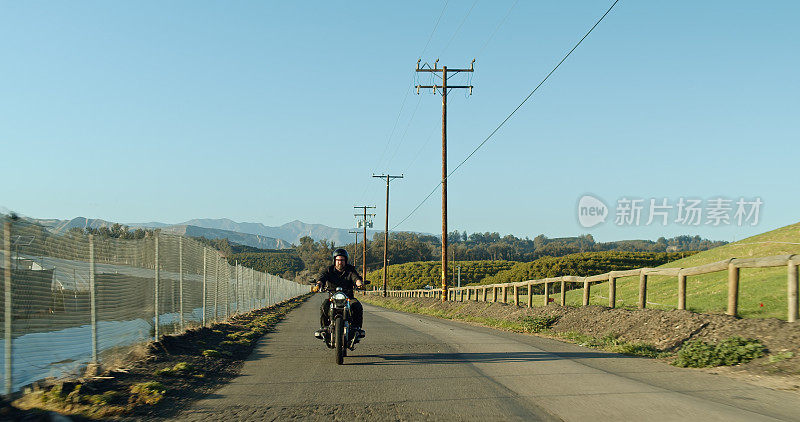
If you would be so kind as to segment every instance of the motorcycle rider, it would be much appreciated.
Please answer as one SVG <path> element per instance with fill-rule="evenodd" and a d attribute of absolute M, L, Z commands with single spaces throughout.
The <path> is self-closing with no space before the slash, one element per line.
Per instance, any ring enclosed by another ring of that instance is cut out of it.
<path fill-rule="evenodd" d="M 325 288 L 333 290 L 340 286 L 350 300 L 350 307 L 352 315 L 352 321 L 354 330 L 359 334 L 359 338 L 365 337 L 365 331 L 361 329 L 363 321 L 363 308 L 360 302 L 355 299 L 354 294 L 354 288 L 363 288 L 363 280 L 353 265 L 349 264 L 349 257 L 348 253 L 345 249 L 339 248 L 333 252 L 334 264 L 322 270 L 316 278 L 316 286 L 319 291 Z M 321 329 L 315 332 L 315 337 L 323 339 L 323 333 L 325 333 L 330 323 L 328 316 L 329 306 L 329 301 L 325 300 L 322 304 L 320 310 L 321 313 L 320 318 Z"/>

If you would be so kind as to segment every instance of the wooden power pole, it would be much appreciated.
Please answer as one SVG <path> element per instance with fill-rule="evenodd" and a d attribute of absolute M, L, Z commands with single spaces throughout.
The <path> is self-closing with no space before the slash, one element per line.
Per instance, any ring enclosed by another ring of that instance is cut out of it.
<path fill-rule="evenodd" d="M 367 209 L 374 209 L 376 206 L 354 206 L 354 208 L 359 209 L 363 209 L 363 212 L 359 214 L 353 214 L 357 217 L 361 217 L 357 224 L 359 227 L 363 227 L 363 248 L 362 263 L 363 267 L 362 278 L 366 281 L 366 261 L 367 239 L 367 226 L 372 227 L 372 223 L 371 218 L 377 214 L 371 214 L 367 213 Z"/>
<path fill-rule="evenodd" d="M 435 94 L 437 89 L 441 89 L 442 103 L 442 179 L 441 183 L 442 189 L 442 235 L 441 250 L 442 270 L 441 274 L 442 288 L 442 301 L 446 301 L 448 296 L 447 287 L 447 207 L 447 93 L 449 89 L 468 89 L 472 93 L 473 85 L 447 85 L 448 73 L 453 75 L 462 72 L 474 72 L 474 58 L 469 69 L 449 69 L 445 66 L 442 68 L 438 68 L 438 58 L 432 68 L 428 67 L 420 68 L 420 59 L 417 63 L 416 72 L 432 72 L 435 74 L 441 72 L 441 85 L 416 85 L 418 94 L 420 88 L 431 88 Z"/>
<path fill-rule="evenodd" d="M 348 233 L 353 234 L 355 234 L 356 239 L 355 240 L 354 248 L 353 261 L 352 265 L 356 267 L 357 269 L 357 262 L 356 257 L 358 249 L 358 237 L 359 231 L 357 230 L 352 230 L 348 231 Z M 366 277 L 366 275 L 362 275 L 362 277 Z"/>
<path fill-rule="evenodd" d="M 373 177 L 378 178 L 386 179 L 386 202 L 385 225 L 384 241 L 383 278 L 383 296 L 387 297 L 388 273 L 388 268 L 387 264 L 388 256 L 388 236 L 389 196 L 389 186 L 390 180 L 398 178 L 403 178 L 403 175 L 398 176 L 384 175 L 373 175 Z"/>

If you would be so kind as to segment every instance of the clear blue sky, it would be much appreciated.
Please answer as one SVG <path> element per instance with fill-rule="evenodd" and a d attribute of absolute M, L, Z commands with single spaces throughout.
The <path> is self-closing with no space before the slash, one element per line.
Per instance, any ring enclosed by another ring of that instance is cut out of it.
<path fill-rule="evenodd" d="M 78 2 L 0 2 L 0 140 L 5 178 L 0 185 L 0 205 L 28 216 L 62 218 L 85 216 L 123 222 L 179 222 L 194 218 L 227 218 L 276 226 L 295 219 L 338 227 L 351 227 L 353 205 L 372 204 L 384 212 L 384 186 L 371 173 L 404 173 L 406 177 L 391 184 L 391 222 L 399 222 L 439 182 L 441 97 L 413 92 L 416 59 L 464 68 L 476 57 L 473 96 L 455 90 L 449 97 L 449 156 L 452 169 L 505 118 L 607 9 L 611 1 L 535 2 L 450 0 L 431 37 L 445 2 L 264 2 L 260 1 Z M 552 237 L 591 233 L 599 240 L 695 234 L 728 241 L 798 221 L 797 154 L 800 123 L 800 3 L 708 1 L 641 2 L 623 0 L 525 106 L 449 181 L 450 229 L 533 236 L 542 233 Z M 612 221 L 587 230 L 577 223 L 577 199 L 589 192 L 613 207 L 618 198 L 762 198 L 761 221 L 757 227 L 616 226 Z M 437 233 L 440 229 L 440 197 L 437 193 L 398 229 Z"/>

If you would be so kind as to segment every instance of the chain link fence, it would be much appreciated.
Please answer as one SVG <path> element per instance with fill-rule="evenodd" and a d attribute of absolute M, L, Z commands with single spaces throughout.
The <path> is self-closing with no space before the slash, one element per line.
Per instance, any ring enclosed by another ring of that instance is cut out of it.
<path fill-rule="evenodd" d="M 71 231 L 63 235 L 54 235 L 42 226 L 2 217 L 0 264 L 0 336 L 5 392 L 10 393 L 43 378 L 77 374 L 90 363 L 121 363 L 138 347 L 163 335 L 180 333 L 187 329 L 225 320 L 236 314 L 272 305 L 309 292 L 308 286 L 240 266 L 231 266 L 219 252 L 191 238 L 149 232 L 141 239 L 121 239 L 87 235 L 80 231 Z"/>

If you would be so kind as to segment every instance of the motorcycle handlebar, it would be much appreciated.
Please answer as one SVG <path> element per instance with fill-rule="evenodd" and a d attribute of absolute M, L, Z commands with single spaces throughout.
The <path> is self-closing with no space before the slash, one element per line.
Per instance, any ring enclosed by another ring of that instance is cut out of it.
<path fill-rule="evenodd" d="M 335 288 L 333 289 L 321 289 L 318 291 L 323 292 L 334 293 L 336 292 Z M 366 290 L 365 286 L 360 287 L 360 288 L 356 286 L 353 290 L 356 291 L 354 290 L 366 291 Z"/>

